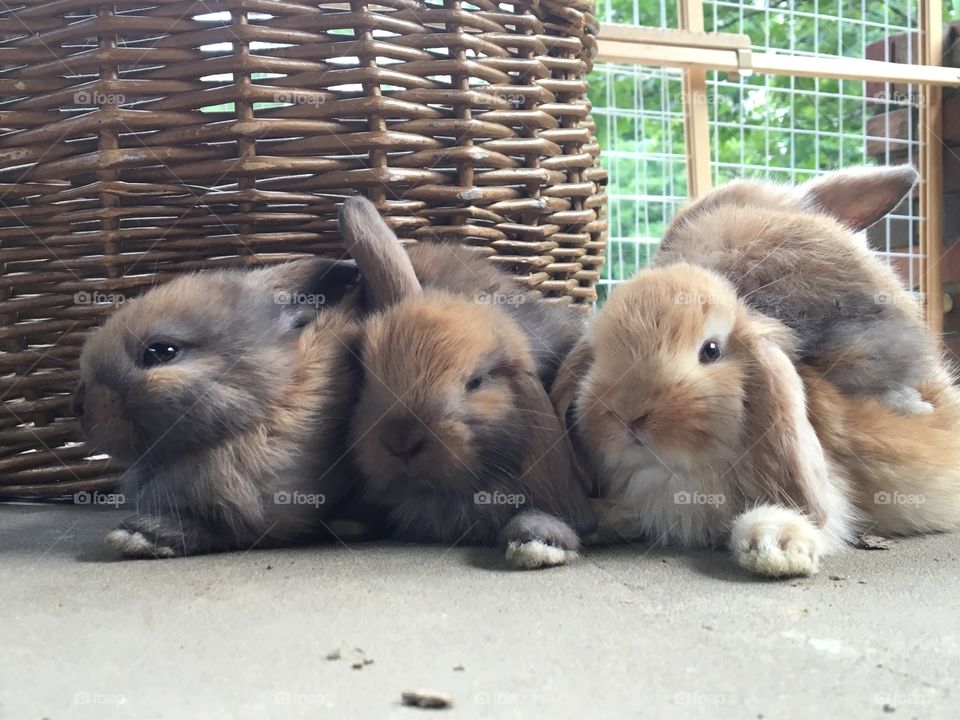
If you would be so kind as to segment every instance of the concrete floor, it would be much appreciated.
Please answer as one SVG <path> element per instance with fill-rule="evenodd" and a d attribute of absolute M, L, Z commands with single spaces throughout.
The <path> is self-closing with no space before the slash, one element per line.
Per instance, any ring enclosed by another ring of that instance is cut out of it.
<path fill-rule="evenodd" d="M 0 719 L 66 718 L 334 718 L 338 720 L 430 717 L 563 718 L 959 718 L 960 710 L 960 537 L 932 537 L 899 542 L 889 551 L 853 551 L 828 561 L 819 577 L 803 581 L 757 582 L 738 572 L 721 553 L 677 554 L 633 546 L 591 552 L 576 566 L 535 573 L 502 571 L 494 551 L 414 547 L 380 544 L 290 549 L 161 561 L 113 561 L 100 550 L 100 538 L 123 513 L 71 507 L 7 505 L 0 514 Z M 453 696 L 453 709 L 441 711 L 400 707 L 401 691 L 423 687 Z"/>

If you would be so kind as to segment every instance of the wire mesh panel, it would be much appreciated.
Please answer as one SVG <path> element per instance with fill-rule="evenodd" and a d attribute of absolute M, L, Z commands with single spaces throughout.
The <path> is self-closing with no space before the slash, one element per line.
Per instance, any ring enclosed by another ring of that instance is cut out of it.
<path fill-rule="evenodd" d="M 766 75 L 732 77 L 713 71 L 707 75 L 713 178 L 716 185 L 743 176 L 798 184 L 823 171 L 860 164 L 918 163 L 917 109 L 922 98 L 913 86 Z M 676 70 L 596 65 L 592 78 L 591 98 L 610 179 L 610 231 L 607 263 L 601 281 L 601 294 L 648 263 L 662 230 L 686 196 L 685 159 L 680 74 Z M 836 55 L 902 62 L 916 62 L 919 43 L 917 2 L 898 0 L 888 4 L 809 0 L 786 3 L 759 3 L 742 0 L 720 0 L 704 3 L 706 31 L 747 34 L 757 52 L 778 50 L 812 57 Z M 868 232 L 871 245 L 893 263 L 913 287 L 919 280 L 917 204 L 913 198 Z M 604 22 L 667 28 L 677 26 L 675 2 L 654 4 L 636 0 L 609 0 L 598 9 Z M 623 108 L 633 98 L 633 109 Z M 632 207 L 642 201 L 648 207 Z"/>

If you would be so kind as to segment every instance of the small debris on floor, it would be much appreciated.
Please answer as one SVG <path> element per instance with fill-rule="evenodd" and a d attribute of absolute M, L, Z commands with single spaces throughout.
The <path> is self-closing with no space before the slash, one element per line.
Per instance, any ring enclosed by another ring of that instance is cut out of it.
<path fill-rule="evenodd" d="M 335 661 L 341 659 L 341 652 L 339 648 L 330 652 L 326 656 L 326 660 L 331 661 Z"/>
<path fill-rule="evenodd" d="M 268 564 L 265 569 L 268 570 L 272 570 L 273 568 L 274 567 L 270 564 Z"/>
<path fill-rule="evenodd" d="M 896 709 L 892 704 L 886 703 L 883 707 L 883 711 L 886 713 L 894 713 Z"/>
<path fill-rule="evenodd" d="M 846 576 L 835 574 L 831 574 L 830 576 L 829 574 L 829 579 L 833 581 L 844 581 L 847 579 Z"/>
<path fill-rule="evenodd" d="M 893 544 L 889 539 L 875 535 L 865 534 L 859 536 L 857 547 L 862 549 L 871 550 L 888 550 L 892 548 Z"/>
<path fill-rule="evenodd" d="M 352 663 L 351 667 L 356 670 L 361 669 L 366 666 L 374 663 L 374 660 L 371 658 L 365 658 L 363 659 Z"/>
<path fill-rule="evenodd" d="M 452 697 L 438 692 L 427 690 L 410 690 L 402 692 L 402 704 L 406 706 L 430 709 L 438 709 L 451 707 L 453 703 Z"/>
<path fill-rule="evenodd" d="M 461 672 L 465 671 L 465 667 L 462 665 L 458 665 L 453 668 L 453 671 L 457 672 Z"/>

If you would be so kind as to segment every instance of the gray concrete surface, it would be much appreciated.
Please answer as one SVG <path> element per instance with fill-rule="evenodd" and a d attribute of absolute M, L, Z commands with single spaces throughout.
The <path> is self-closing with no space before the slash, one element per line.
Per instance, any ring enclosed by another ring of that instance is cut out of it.
<path fill-rule="evenodd" d="M 521 574 L 500 569 L 494 551 L 373 544 L 290 549 L 161 561 L 113 561 L 100 550 L 100 538 L 120 516 L 116 512 L 49 506 L 0 506 L 0 718 L 329 718 L 671 718 L 960 718 L 960 536 L 904 540 L 888 551 L 852 551 L 829 561 L 819 577 L 797 582 L 757 582 L 736 571 L 721 553 L 680 554 L 633 546 L 591 552 L 575 567 Z M 402 690 L 429 688 L 452 695 L 454 707 L 441 711 L 400 707 Z M 339 648 L 340 660 L 325 658 Z"/>

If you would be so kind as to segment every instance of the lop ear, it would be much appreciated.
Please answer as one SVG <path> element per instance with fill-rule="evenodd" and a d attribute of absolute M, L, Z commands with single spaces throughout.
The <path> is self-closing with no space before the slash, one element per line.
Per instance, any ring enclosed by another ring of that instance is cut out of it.
<path fill-rule="evenodd" d="M 809 210 L 831 216 L 854 231 L 864 230 L 888 214 L 915 185 L 919 177 L 917 171 L 910 165 L 897 165 L 886 167 L 859 167 L 827 173 L 800 186 L 799 190 L 802 201 Z"/>
<path fill-rule="evenodd" d="M 782 344 L 789 333 L 776 333 L 764 325 L 747 343 L 750 360 L 750 375 L 747 379 L 748 396 L 746 401 L 747 425 L 753 432 L 747 440 L 750 449 L 743 461 L 749 465 L 749 475 L 757 485 L 753 489 L 759 496 L 806 513 L 817 526 L 823 526 L 827 518 L 826 500 L 829 482 L 826 456 L 808 416 L 805 389 L 793 361 Z"/>
<path fill-rule="evenodd" d="M 584 488 L 586 483 L 580 476 L 570 439 L 562 423 L 555 413 L 549 397 L 535 373 L 525 372 L 516 377 L 517 405 L 526 441 L 521 463 L 521 484 L 529 490 L 533 507 L 550 513 L 566 521 L 581 535 L 593 532 L 596 526 L 596 520 Z"/>
<path fill-rule="evenodd" d="M 360 272 L 354 261 L 312 257 L 259 270 L 250 275 L 251 292 L 261 292 L 265 289 L 273 295 L 274 302 L 281 308 L 281 314 L 291 329 L 298 330 L 309 324 L 320 310 L 338 305 L 353 307 L 359 303 Z"/>
<path fill-rule="evenodd" d="M 380 215 L 373 204 L 364 197 L 349 197 L 344 203 L 339 214 L 339 226 L 346 248 L 355 259 L 364 277 L 364 283 L 368 289 L 369 299 L 375 309 L 381 309 L 393 304 L 406 297 L 420 294 L 421 288 L 410 259 L 399 240 Z"/>
<path fill-rule="evenodd" d="M 571 409 L 581 382 L 592 364 L 594 359 L 594 348 L 588 332 L 576 344 L 563 361 L 558 371 L 550 391 L 550 397 L 557 415 L 569 431 L 569 421 L 568 414 Z"/>

